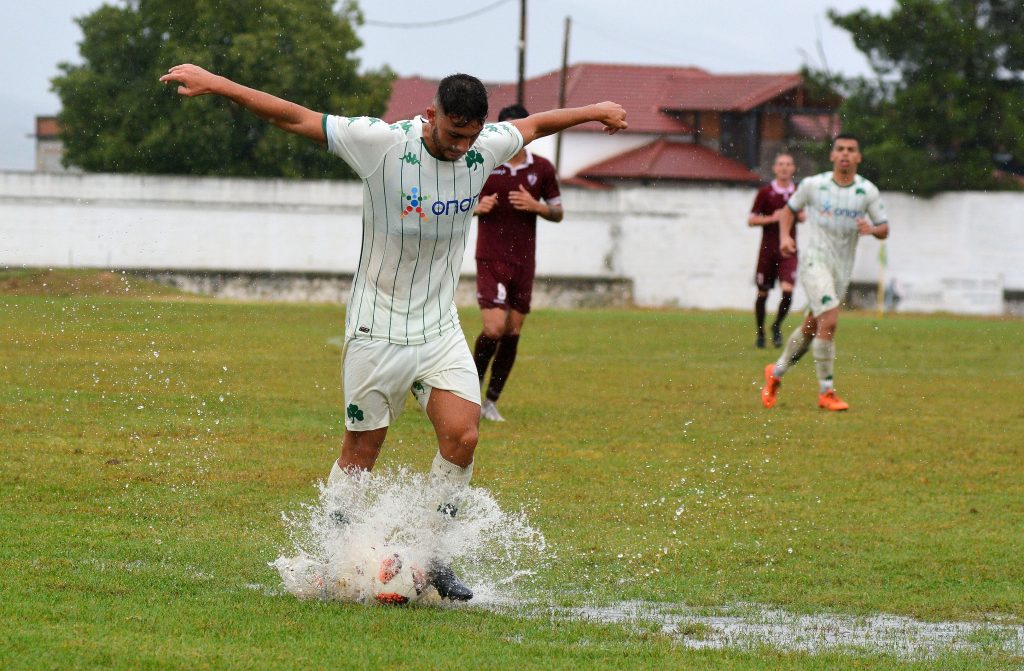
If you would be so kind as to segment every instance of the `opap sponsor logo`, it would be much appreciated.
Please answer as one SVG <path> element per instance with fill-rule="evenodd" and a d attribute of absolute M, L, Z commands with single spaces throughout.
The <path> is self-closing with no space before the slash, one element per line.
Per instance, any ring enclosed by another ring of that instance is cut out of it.
<path fill-rule="evenodd" d="M 428 211 L 437 217 L 444 216 L 453 216 L 460 213 L 472 212 L 478 200 L 478 195 L 471 198 L 442 200 L 436 200 L 428 205 L 426 201 L 430 200 L 432 196 L 424 194 L 419 187 L 412 187 L 409 194 L 402 193 L 405 203 L 401 218 L 415 213 L 422 223 L 428 219 Z"/>

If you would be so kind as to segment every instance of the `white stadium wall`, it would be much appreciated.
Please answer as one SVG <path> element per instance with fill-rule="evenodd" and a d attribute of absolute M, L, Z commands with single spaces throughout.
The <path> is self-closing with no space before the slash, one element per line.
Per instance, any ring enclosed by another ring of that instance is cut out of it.
<path fill-rule="evenodd" d="M 73 267 L 274 273 L 352 273 L 358 261 L 361 186 L 350 182 L 266 180 L 0 172 L 0 267 Z M 754 193 L 752 189 L 639 187 L 597 192 L 572 189 L 564 193 L 565 219 L 561 224 L 539 222 L 538 275 L 563 278 L 617 278 L 631 280 L 637 305 L 748 309 L 753 299 L 752 277 L 760 233 L 744 224 Z M 999 314 L 1004 311 L 1004 291 L 1024 293 L 1024 194 L 951 193 L 927 200 L 885 193 L 893 229 L 888 245 L 887 282 L 895 281 L 902 298 L 899 310 Z M 880 276 L 879 241 L 861 240 L 853 281 L 876 284 Z M 474 273 L 471 240 L 463 272 Z"/>

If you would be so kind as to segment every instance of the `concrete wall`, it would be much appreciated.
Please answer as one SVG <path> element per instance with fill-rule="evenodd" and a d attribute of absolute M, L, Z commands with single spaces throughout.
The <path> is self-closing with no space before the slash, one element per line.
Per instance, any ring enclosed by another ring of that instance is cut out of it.
<path fill-rule="evenodd" d="M 349 274 L 358 262 L 361 185 L 349 182 L 222 179 L 140 176 L 46 174 L 0 172 L 0 266 L 21 266 Z M 600 192 L 569 190 L 564 195 L 566 218 L 561 224 L 540 223 L 537 274 L 558 279 L 587 278 L 631 281 L 635 303 L 644 306 L 676 306 L 706 308 L 749 308 L 753 298 L 752 277 L 760 233 L 744 225 L 754 191 L 724 188 L 637 188 Z M 887 281 L 895 279 L 903 298 L 899 309 L 999 314 L 1005 310 L 1004 291 L 1024 291 L 1024 194 L 953 193 L 925 201 L 900 194 L 885 195 L 894 231 L 889 241 Z M 860 244 L 854 279 L 860 283 L 878 282 L 880 242 L 865 238 Z M 474 273 L 472 242 L 462 271 Z"/>

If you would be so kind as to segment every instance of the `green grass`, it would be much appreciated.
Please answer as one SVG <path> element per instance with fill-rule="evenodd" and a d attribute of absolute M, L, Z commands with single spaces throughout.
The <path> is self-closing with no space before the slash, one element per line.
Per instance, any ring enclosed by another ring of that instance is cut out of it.
<path fill-rule="evenodd" d="M 473 484 L 490 489 L 506 507 L 526 506 L 558 557 L 539 577 L 531 594 L 557 605 L 644 599 L 706 607 L 753 601 L 805 613 L 891 613 L 929 620 L 1024 620 L 1024 321 L 843 315 L 838 338 L 837 384 L 853 410 L 842 415 L 818 412 L 812 361 L 804 361 L 786 377 L 779 405 L 769 413 L 757 402 L 762 367 L 773 354 L 752 349 L 746 314 L 610 311 L 537 312 L 528 319 L 515 371 L 500 405 L 509 423 L 483 425 Z M 820 669 L 841 668 L 1011 668 L 1024 662 L 997 652 L 998 636 L 985 650 L 914 662 L 864 652 L 807 655 L 766 650 L 690 652 L 655 627 L 623 627 L 470 609 L 392 609 L 305 602 L 266 592 L 278 579 L 268 564 L 287 546 L 280 514 L 314 498 L 313 481 L 326 475 L 343 433 L 338 348 L 328 341 L 342 333 L 343 310 L 331 306 L 237 304 L 177 299 L 168 292 L 136 288 L 132 298 L 73 295 L 74 291 L 0 296 L 0 482 L 5 496 L 0 515 L 0 668 L 445 668 L 454 667 Z M 436 448 L 424 414 L 408 410 L 393 427 L 381 463 L 427 469 Z M 479 317 L 470 310 L 462 321 L 474 336 Z"/>

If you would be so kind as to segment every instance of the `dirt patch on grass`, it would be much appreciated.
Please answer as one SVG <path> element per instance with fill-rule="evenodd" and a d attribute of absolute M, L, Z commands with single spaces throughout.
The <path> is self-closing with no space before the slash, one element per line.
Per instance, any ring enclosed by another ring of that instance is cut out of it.
<path fill-rule="evenodd" d="M 116 296 L 132 298 L 171 297 L 188 295 L 173 288 L 140 278 L 127 271 L 109 271 L 86 269 L 77 270 L 53 269 L 0 269 L 0 295 L 47 296 Z"/>

